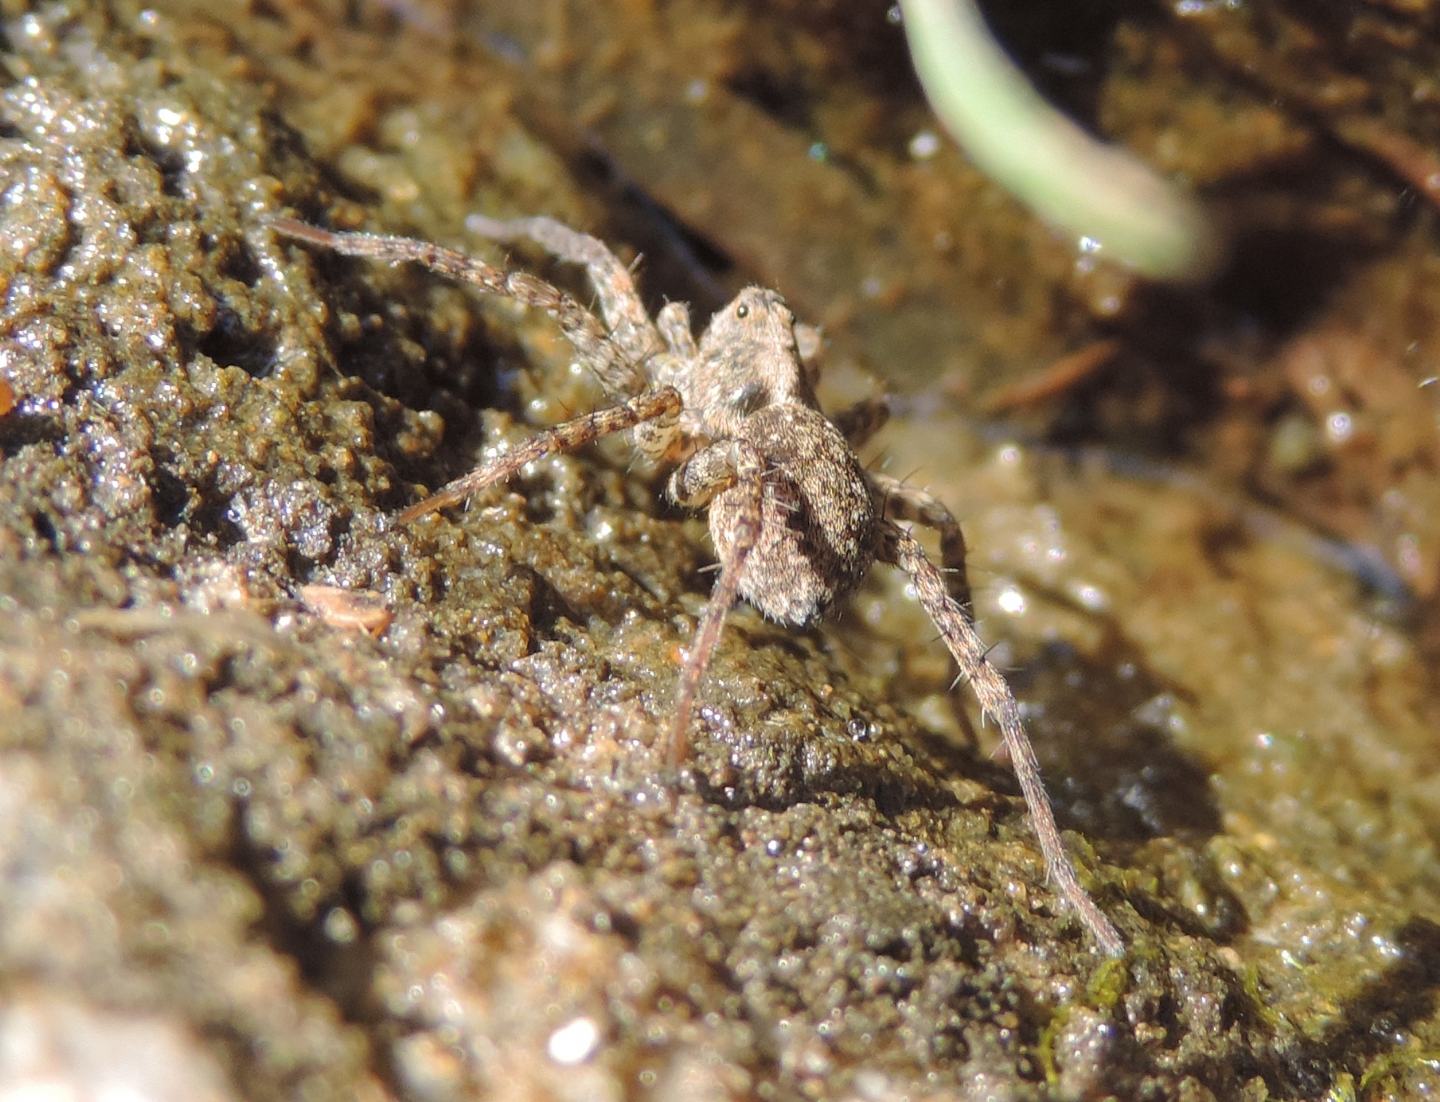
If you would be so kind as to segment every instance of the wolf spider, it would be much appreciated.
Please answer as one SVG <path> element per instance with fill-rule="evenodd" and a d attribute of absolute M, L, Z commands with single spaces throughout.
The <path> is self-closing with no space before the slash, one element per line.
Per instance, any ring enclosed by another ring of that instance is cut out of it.
<path fill-rule="evenodd" d="M 503 221 L 472 215 L 469 228 L 496 241 L 528 239 L 562 261 L 584 266 L 598 300 L 599 318 L 556 287 L 528 273 L 499 268 L 456 251 L 410 238 L 326 231 L 286 217 L 271 222 L 278 233 L 343 254 L 394 262 L 414 261 L 452 279 L 548 312 L 615 402 L 539 433 L 398 514 L 403 524 L 462 501 L 549 454 L 569 452 L 610 434 L 629 430 L 636 448 L 651 461 L 676 464 L 666 491 L 676 505 L 708 511 L 708 525 L 721 568 L 683 664 L 665 750 L 672 765 L 684 762 L 693 703 L 730 608 L 740 596 L 781 625 L 813 626 L 834 602 L 855 590 L 876 560 L 902 568 L 986 714 L 997 722 L 1022 790 L 1050 878 L 1106 953 L 1122 952 L 1120 934 L 1082 888 L 1061 840 L 1017 702 L 987 654 L 968 613 L 964 536 L 952 514 L 930 494 L 864 469 L 854 450 L 885 422 L 884 405 L 864 402 L 831 418 L 822 413 L 814 392 L 817 368 L 798 346 L 808 336 L 777 292 L 749 286 L 711 319 L 697 343 L 685 303 L 671 302 L 650 320 L 626 266 L 600 241 L 544 216 Z M 911 532 L 896 521 L 915 521 L 938 531 L 945 572 L 931 562 Z"/>

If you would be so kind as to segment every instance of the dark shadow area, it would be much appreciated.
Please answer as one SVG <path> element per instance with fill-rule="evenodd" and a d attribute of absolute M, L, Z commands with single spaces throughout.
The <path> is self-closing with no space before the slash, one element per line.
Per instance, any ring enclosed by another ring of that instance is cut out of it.
<path fill-rule="evenodd" d="M 1155 19 L 1155 7 L 1130 0 L 1090 0 L 1084 4 L 1058 5 L 1041 0 L 1002 3 L 995 0 L 978 3 L 989 30 L 1046 99 L 1088 129 L 1095 132 L 1099 93 L 1112 58 L 1115 27 L 1121 20 Z"/>
<path fill-rule="evenodd" d="M 56 445 L 63 439 L 64 431 L 60 418 L 52 415 L 26 412 L 19 409 L 14 409 L 0 418 L 0 454 L 6 459 L 14 458 L 21 450 L 30 445 L 45 443 Z"/>
<path fill-rule="evenodd" d="M 175 528 L 186 520 L 191 497 L 189 485 L 170 469 L 158 462 L 150 481 L 157 521 L 169 528 Z M 157 453 L 156 460 L 161 458 Z"/>
<path fill-rule="evenodd" d="M 1232 247 L 1228 264 L 1212 285 L 1201 289 L 1138 284 L 1130 290 L 1124 312 L 1104 325 L 1107 333 L 1122 345 L 1103 370 L 1037 404 L 1047 442 L 1072 447 L 1101 443 L 1152 458 L 1192 456 L 1207 446 L 1206 432 L 1231 412 L 1236 392 L 1252 385 L 1245 372 L 1295 335 L 1314 325 L 1332 309 L 1332 298 L 1349 274 L 1374 259 L 1384 244 L 1372 237 L 1268 225 L 1254 215 L 1228 213 L 1223 198 L 1211 205 L 1218 223 L 1230 225 Z M 1254 415 L 1266 409 L 1253 399 Z"/>
<path fill-rule="evenodd" d="M 261 379 L 269 377 L 276 368 L 277 341 L 265 330 L 251 328 L 217 293 L 215 322 L 210 330 L 184 343 L 193 344 L 194 349 L 222 367 L 238 367 L 254 378 Z"/>
<path fill-rule="evenodd" d="M 1106 628 L 1105 639 L 1093 655 L 1083 655 L 1068 645 L 1054 644 L 1026 662 L 1024 669 L 1010 677 L 1018 696 L 1046 701 L 1046 712 L 1028 725 L 1062 823 L 1096 837 L 1133 843 L 1174 835 L 1198 842 L 1221 831 L 1220 812 L 1209 790 L 1209 766 L 1178 750 L 1164 728 L 1170 708 L 1186 695 L 1149 668 L 1141 651 L 1124 637 L 1117 623 L 1089 614 Z M 1067 595 L 1030 583 L 1043 600 L 1079 611 Z"/>
<path fill-rule="evenodd" d="M 1264 220 L 1264 214 L 1241 209 L 1228 212 L 1233 229 L 1231 257 L 1209 296 L 1214 304 L 1211 324 L 1219 327 L 1257 323 L 1278 340 L 1306 327 L 1327 310 L 1337 287 L 1343 284 L 1348 273 L 1372 260 L 1386 245 L 1371 232 L 1324 231 L 1303 226 L 1287 226 Z M 1177 296 L 1158 289 L 1150 293 L 1151 313 L 1147 330 L 1166 331 L 1165 315 L 1184 323 L 1187 315 L 1174 316 Z M 1291 192 L 1284 179 L 1271 182 L 1275 195 Z M 1217 201 L 1218 213 L 1225 217 L 1223 196 Z M 1246 188 L 1262 189 L 1263 183 L 1250 181 Z M 1252 189 L 1249 201 L 1259 206 Z"/>

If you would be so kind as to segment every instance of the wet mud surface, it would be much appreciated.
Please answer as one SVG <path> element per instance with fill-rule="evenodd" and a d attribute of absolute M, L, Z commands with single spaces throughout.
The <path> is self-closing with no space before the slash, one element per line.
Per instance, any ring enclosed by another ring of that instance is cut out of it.
<path fill-rule="evenodd" d="M 747 5 L 129 4 L 2 4 L 0 450 L 0 1081 L 15 1089 L 132 1090 L 154 1098 L 1403 1098 L 1440 1087 L 1440 893 L 1435 591 L 1439 572 L 1435 203 L 1422 150 L 1433 147 L 1433 6 L 1112 5 L 1069 19 L 1031 4 L 996 20 L 1047 94 L 1202 189 L 1229 228 L 1234 261 L 1214 288 L 1158 292 L 1086 266 L 939 143 L 882 5 Z M 1022 699 L 1072 853 L 1132 949 L 1105 962 L 1047 888 L 1017 793 L 918 608 L 883 569 L 834 623 L 797 634 L 736 611 L 701 696 L 692 778 L 673 788 L 658 755 L 677 669 L 712 578 L 703 525 L 659 504 L 660 485 L 617 444 L 538 464 L 510 487 L 409 529 L 392 514 L 488 452 L 600 400 L 545 321 L 411 272 L 316 254 L 268 232 L 271 214 L 430 237 L 500 257 L 463 230 L 467 212 L 552 214 L 644 256 L 647 293 L 709 308 L 750 279 L 778 286 L 827 331 L 833 400 L 892 389 L 901 414 L 868 459 L 931 486 L 965 521 L 981 628 Z"/>

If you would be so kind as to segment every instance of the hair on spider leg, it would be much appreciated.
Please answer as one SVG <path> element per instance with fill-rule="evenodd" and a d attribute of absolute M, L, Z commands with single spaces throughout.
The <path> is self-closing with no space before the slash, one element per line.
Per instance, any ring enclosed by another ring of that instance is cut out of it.
<path fill-rule="evenodd" d="M 988 660 L 990 653 L 999 647 L 998 642 L 986 646 L 979 656 L 983 660 Z M 950 686 L 951 691 L 966 679 L 966 674 L 962 669 L 952 681 Z M 930 642 L 943 642 L 945 637 L 941 634 L 931 637 Z M 996 667 L 1004 672 L 1014 672 L 1010 667 Z"/>
<path fill-rule="evenodd" d="M 408 524 L 511 478 L 530 462 L 627 432 L 640 455 L 672 466 L 665 494 L 677 506 L 704 511 L 719 570 L 679 671 L 673 711 L 662 745 L 666 765 L 679 768 L 688 757 L 691 720 L 701 686 L 733 604 L 741 597 L 777 624 L 809 628 L 857 588 L 877 561 L 900 568 L 986 715 L 996 721 L 1019 783 L 1049 880 L 1100 947 L 1110 955 L 1124 951 L 1120 934 L 1086 892 L 1065 850 L 1016 701 L 970 619 L 964 536 L 953 514 L 933 494 L 863 467 L 854 450 L 886 420 L 889 405 L 872 400 L 826 417 L 813 393 L 820 362 L 801 357 L 794 315 L 777 291 L 748 286 L 711 318 L 697 341 L 686 308 L 669 303 L 652 321 L 635 287 L 632 272 L 601 241 L 546 217 L 499 220 L 481 216 L 468 220 L 471 231 L 499 240 L 527 239 L 561 261 L 584 266 L 598 307 L 594 313 L 551 284 L 526 272 L 502 269 L 454 250 L 410 238 L 326 231 L 285 217 L 271 220 L 277 232 L 342 254 L 390 262 L 414 261 L 454 280 L 547 312 L 610 396 L 611 404 L 536 433 L 398 514 Z M 938 567 L 900 520 L 934 529 L 941 540 Z"/>

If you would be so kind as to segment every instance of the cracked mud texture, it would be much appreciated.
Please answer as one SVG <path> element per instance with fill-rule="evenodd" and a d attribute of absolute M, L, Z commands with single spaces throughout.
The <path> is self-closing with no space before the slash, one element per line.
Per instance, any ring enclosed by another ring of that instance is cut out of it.
<path fill-rule="evenodd" d="M 408 271 L 369 267 L 274 241 L 262 220 L 278 211 L 461 242 L 466 211 L 543 211 L 591 227 L 636 222 L 573 168 L 564 95 L 516 79 L 517 38 L 483 40 L 489 10 L 414 3 L 362 5 L 3 4 L 0 374 L 15 394 L 0 434 L 0 1088 L 140 1091 L 153 1098 L 1229 1098 L 1414 1097 L 1438 1087 L 1440 949 L 1433 612 L 1358 588 L 1339 540 L 1208 475 L 1132 470 L 1096 446 L 1067 457 L 980 433 L 952 406 L 929 400 L 888 437 L 895 470 L 914 466 L 966 521 L 983 628 L 1014 673 L 1071 845 L 1133 951 L 1103 963 L 1047 889 L 1007 767 L 970 746 L 933 633 L 893 579 L 879 576 L 836 625 L 796 635 L 737 611 L 703 692 L 694 784 L 672 795 L 652 751 L 709 578 L 702 525 L 665 511 L 622 447 L 544 462 L 509 489 L 407 531 L 390 514 L 493 448 L 597 400 L 545 322 Z M 1333 412 L 1312 380 L 1331 361 L 1295 341 L 1357 326 L 1361 302 L 1398 321 L 1366 342 L 1371 354 L 1436 335 L 1377 290 L 1428 270 L 1434 243 L 1424 226 L 1337 290 L 1334 310 L 1217 361 L 1261 396 L 1195 431 L 1200 455 L 1289 424 L 1274 471 L 1315 478 L 1363 515 L 1396 462 L 1434 454 L 1434 418 L 1356 467 L 1305 432 Z M 946 370 L 1022 373 L 1057 334 L 1084 329 L 1055 303 L 1054 258 Z M 708 40 L 711 64 L 761 84 L 772 40 L 743 53 L 738 12 L 680 3 L 638 23 L 637 40 L 683 22 L 677 57 Z M 1104 426 L 1124 407 L 1167 426 L 1186 391 L 1148 384 L 1092 394 L 1088 411 Z M 772 281 L 782 249 L 752 222 L 727 243 L 698 208 L 686 222 Z M 678 247 L 646 263 L 649 293 L 706 300 L 705 272 Z M 875 27 L 796 20 L 798 73 L 813 75 L 815 40 L 842 57 Z M 370 635 L 310 585 L 362 592 L 391 613 Z M 825 319 L 863 350 L 887 329 L 837 298 Z M 946 247 L 991 302 L 995 254 Z M 632 182 L 663 198 L 675 188 L 631 156 Z M 936 369 L 895 348 L 880 366 L 900 377 Z M 804 128 L 774 126 L 749 152 L 790 148 Z M 792 276 L 799 297 L 831 294 L 813 274 Z M 605 136 L 614 116 L 592 98 L 586 119 Z M 715 108 L 753 123 L 749 98 Z M 989 221 L 971 244 L 1004 238 Z"/>

